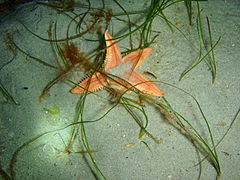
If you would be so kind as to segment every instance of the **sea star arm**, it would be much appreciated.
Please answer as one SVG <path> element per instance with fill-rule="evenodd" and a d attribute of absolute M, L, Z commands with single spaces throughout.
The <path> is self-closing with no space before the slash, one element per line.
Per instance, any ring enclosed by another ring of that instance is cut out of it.
<path fill-rule="evenodd" d="M 117 44 L 113 39 L 111 35 L 106 30 L 105 35 L 106 44 L 107 48 L 106 53 L 105 66 L 104 70 L 107 71 L 110 69 L 111 69 L 118 66 L 118 65 L 122 63 L 122 58 L 120 50 Z"/>
<path fill-rule="evenodd" d="M 105 75 L 99 72 L 96 72 L 91 76 L 85 79 L 81 82 L 75 87 L 71 90 L 71 93 L 77 94 L 81 93 L 90 92 L 94 92 L 101 89 L 105 86 L 107 86 L 107 80 Z"/>
<path fill-rule="evenodd" d="M 152 82 L 147 78 L 140 73 L 136 71 L 132 71 L 134 72 L 128 72 L 124 74 L 128 77 L 128 82 L 134 86 L 135 88 L 144 93 L 149 94 L 155 96 L 164 96 L 164 93 L 157 87 L 155 83 Z"/>
<path fill-rule="evenodd" d="M 130 53 L 124 57 L 123 57 L 122 61 L 125 62 L 130 62 L 132 66 L 132 70 L 136 69 L 139 66 L 143 63 L 146 58 L 151 52 L 154 49 L 152 48 L 145 48 L 143 49 L 137 50 Z"/>

